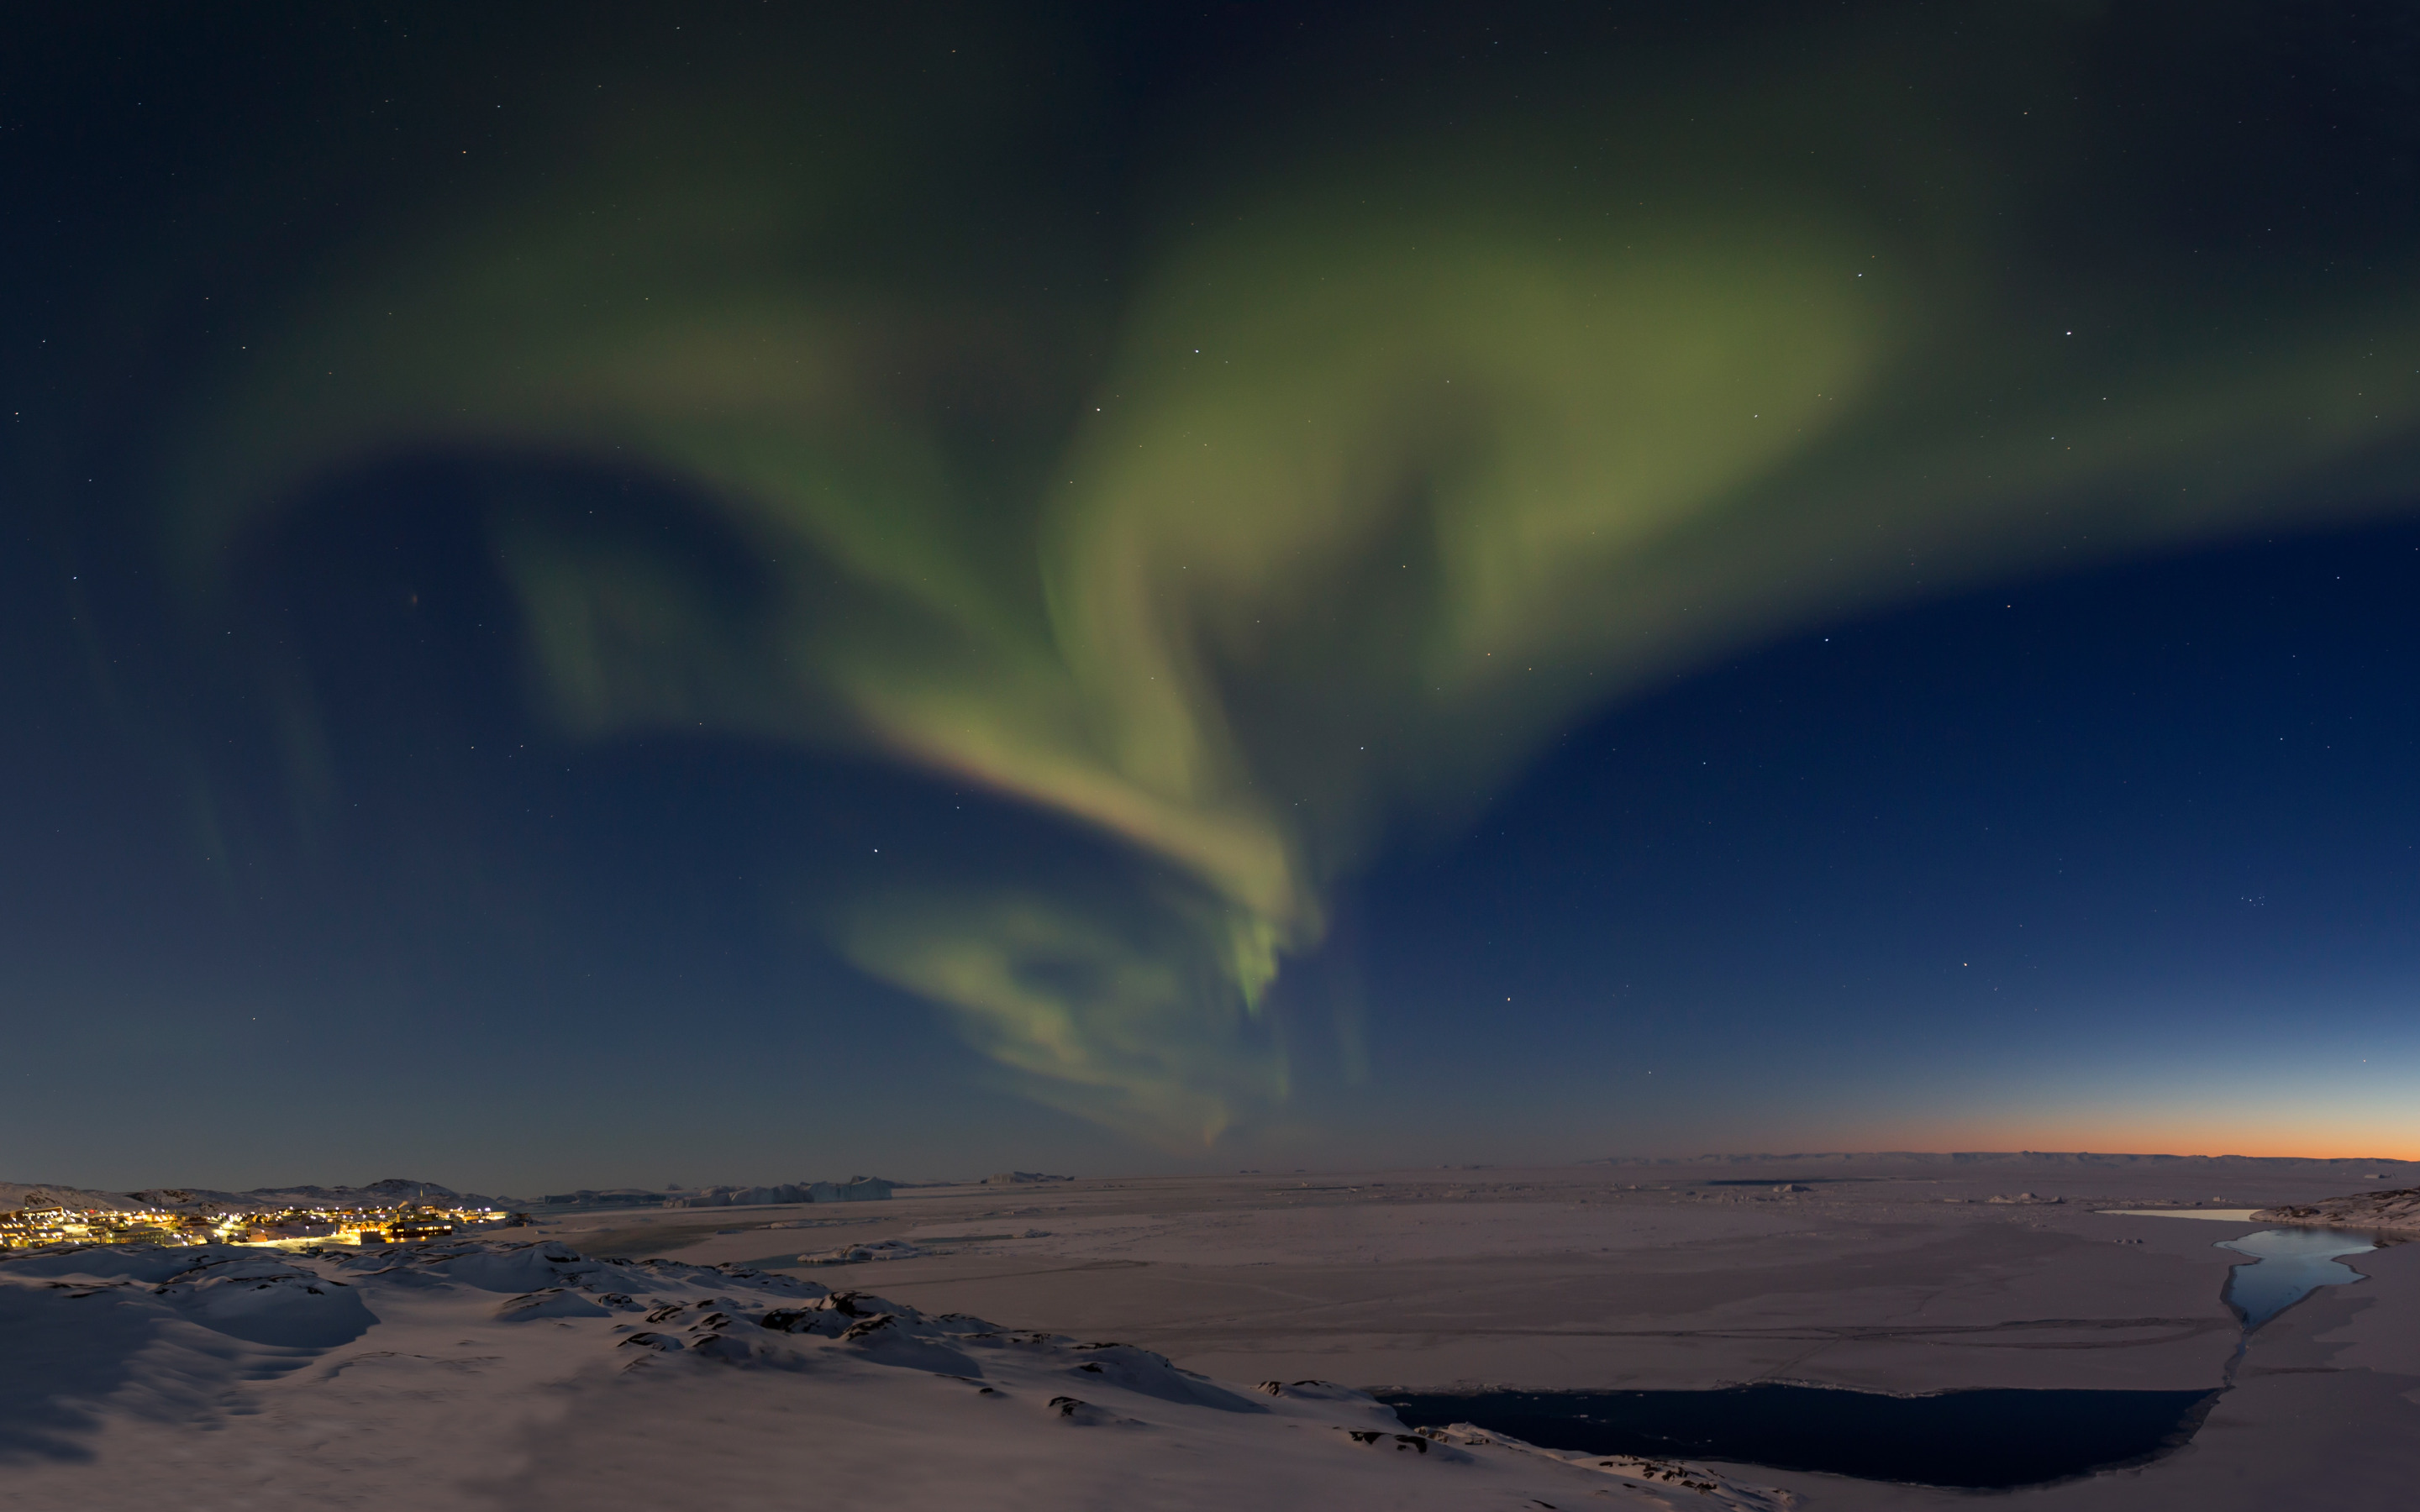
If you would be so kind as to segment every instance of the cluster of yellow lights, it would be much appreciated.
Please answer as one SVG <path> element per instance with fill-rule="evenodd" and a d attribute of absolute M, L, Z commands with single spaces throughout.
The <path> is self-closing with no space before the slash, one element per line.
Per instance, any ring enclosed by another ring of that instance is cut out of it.
<path fill-rule="evenodd" d="M 501 1209 L 443 1208 L 409 1204 L 392 1208 L 184 1213 L 155 1210 L 70 1209 L 50 1204 L 0 1211 L 0 1251 L 65 1244 L 139 1244 L 191 1245 L 216 1242 L 290 1247 L 329 1243 L 370 1244 L 445 1237 L 462 1228 L 502 1223 L 512 1215 Z"/>

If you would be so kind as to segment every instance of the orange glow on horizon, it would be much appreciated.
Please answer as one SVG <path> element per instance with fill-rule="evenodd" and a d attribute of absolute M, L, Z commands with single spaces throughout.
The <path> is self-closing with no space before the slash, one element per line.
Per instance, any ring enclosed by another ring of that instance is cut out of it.
<path fill-rule="evenodd" d="M 2369 1119 L 2213 1119 L 2195 1123 L 2153 1117 L 2065 1119 L 1990 1115 L 1970 1119 L 1868 1125 L 1842 1136 L 1853 1141 L 1829 1148 L 1859 1150 L 1960 1151 L 2137 1154 L 2344 1160 L 2420 1161 L 2420 1131 L 2408 1126 L 2389 1131 Z"/>

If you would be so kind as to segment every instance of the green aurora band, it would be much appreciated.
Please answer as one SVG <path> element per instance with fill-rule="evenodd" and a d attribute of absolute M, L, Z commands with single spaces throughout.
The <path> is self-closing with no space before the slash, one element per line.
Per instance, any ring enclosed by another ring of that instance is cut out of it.
<path fill-rule="evenodd" d="M 1284 960 L 1322 941 L 1325 898 L 1394 828 L 1466 819 L 1555 732 L 1646 681 L 1811 620 L 2036 567 L 2392 503 L 2413 481 L 2420 306 L 2408 266 L 2312 286 L 2233 289 L 2106 269 L 2046 300 L 2009 272 L 2077 174 L 2086 123 L 2025 117 L 2032 80 L 2086 21 L 2068 11 L 2011 32 L 2001 71 L 1907 88 L 1908 69 L 1869 36 L 1815 60 L 1635 81 L 1616 105 L 1525 105 L 1424 128 L 1383 117 L 1198 164 L 1138 251 L 1100 254 L 1043 190 L 1018 212 L 1043 250 L 994 278 L 978 244 L 874 266 L 863 247 L 975 237 L 979 217 L 897 231 L 905 185 L 969 181 L 970 140 L 997 135 L 1001 163 L 1053 131 L 1004 62 L 946 105 L 843 87 L 656 100 L 612 131 L 535 147 L 350 253 L 278 306 L 275 332 L 198 387 L 172 478 L 174 540 L 204 592 L 248 532 L 346 471 L 415 450 L 637 465 L 687 488 L 763 575 L 744 596 L 681 557 L 503 501 L 494 540 L 524 608 L 536 686 L 576 732 L 675 728 L 877 752 L 1005 794 L 1114 837 L 1134 870 L 1092 885 L 936 877 L 816 906 L 818 926 L 858 967 L 938 1003 L 1030 1095 L 1156 1143 L 1195 1148 L 1286 1097 L 1286 1055 L 1257 1017 Z"/>

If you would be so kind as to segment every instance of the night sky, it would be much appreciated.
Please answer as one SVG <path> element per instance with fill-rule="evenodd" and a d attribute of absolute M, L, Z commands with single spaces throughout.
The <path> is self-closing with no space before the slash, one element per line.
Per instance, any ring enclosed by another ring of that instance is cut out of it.
<path fill-rule="evenodd" d="M 124 1188 L 422 1178 L 469 1188 L 1543 1160 L 1747 1149 L 2098 1149 L 2420 1157 L 2420 18 L 2399 5 L 1129 7 L 1004 8 L 154 6 L 17 19 L 0 54 L 0 1176 Z"/>

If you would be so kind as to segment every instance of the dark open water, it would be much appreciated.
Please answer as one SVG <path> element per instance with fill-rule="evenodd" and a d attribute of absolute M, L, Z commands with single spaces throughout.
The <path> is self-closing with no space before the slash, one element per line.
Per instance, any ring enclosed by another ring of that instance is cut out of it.
<path fill-rule="evenodd" d="M 2051 1481 L 2151 1457 L 2188 1441 L 2219 1392 L 1985 1389 L 1908 1397 L 1818 1387 L 1757 1384 L 1714 1391 L 1379 1393 L 1409 1427 L 1466 1423 L 1543 1446 L 1597 1454 L 1719 1459 L 1875 1479 L 1974 1489 L 2003 1489 Z"/>
<path fill-rule="evenodd" d="M 2189 1441 L 2222 1391 L 1967 1390 L 1912 1396 L 1805 1386 L 1758 1384 L 1710 1391 L 1378 1393 L 1409 1427 L 1467 1424 L 1546 1447 L 1592 1454 L 1724 1460 L 1883 1480 L 1988 1490 L 2035 1485 L 2149 1458 Z M 2255 1258 L 2231 1269 L 2223 1292 L 2250 1333 L 2320 1286 L 2349 1284 L 2363 1279 L 2338 1257 L 2374 1248 L 2373 1240 L 2338 1231 L 2283 1228 L 2221 1242 Z"/>

